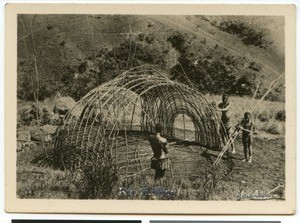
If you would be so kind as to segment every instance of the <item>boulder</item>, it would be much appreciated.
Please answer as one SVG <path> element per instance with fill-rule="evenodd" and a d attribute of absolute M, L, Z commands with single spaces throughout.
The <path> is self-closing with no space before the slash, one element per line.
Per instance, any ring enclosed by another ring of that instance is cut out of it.
<path fill-rule="evenodd" d="M 47 124 L 40 127 L 40 128 L 37 126 L 29 126 L 28 125 L 27 130 L 30 131 L 31 136 L 31 140 L 41 142 L 47 142 L 51 141 L 53 137 L 51 137 L 55 134 L 57 127 L 58 126 L 54 125 Z"/>
<path fill-rule="evenodd" d="M 42 117 L 42 113 L 43 114 L 40 108 L 38 108 L 35 104 L 31 104 L 33 105 L 24 106 L 19 109 L 18 114 L 19 118 L 26 124 L 28 124 L 33 120 L 38 118 L 39 117 L 37 116 Z"/>
<path fill-rule="evenodd" d="M 54 135 L 56 131 L 57 127 L 58 126 L 54 125 L 47 124 L 43 126 L 42 127 L 42 128 L 44 132 L 44 134 L 47 134 Z"/>
<path fill-rule="evenodd" d="M 31 140 L 34 141 L 43 142 L 44 140 L 42 132 L 40 128 L 37 127 L 39 126 L 30 126 L 28 127 L 30 130 L 31 136 Z"/>
<path fill-rule="evenodd" d="M 57 127 L 56 125 L 52 125 L 49 124 L 42 126 L 42 129 L 44 134 L 44 138 L 46 143 L 51 142 L 52 142 L 53 138 L 54 134 L 55 135 Z"/>
<path fill-rule="evenodd" d="M 65 115 L 68 111 L 74 107 L 76 103 L 74 99 L 70 97 L 62 97 L 58 99 L 54 107 L 53 111 L 54 113 L 58 113 L 60 115 Z"/>
<path fill-rule="evenodd" d="M 31 135 L 29 131 L 23 130 L 18 130 L 17 133 L 17 140 L 20 141 L 28 142 L 31 141 Z"/>
<path fill-rule="evenodd" d="M 36 145 L 35 143 L 30 141 L 31 142 L 27 142 L 19 141 L 17 143 L 17 152 L 23 151 L 24 153 L 26 150 L 33 149 L 37 146 Z"/>

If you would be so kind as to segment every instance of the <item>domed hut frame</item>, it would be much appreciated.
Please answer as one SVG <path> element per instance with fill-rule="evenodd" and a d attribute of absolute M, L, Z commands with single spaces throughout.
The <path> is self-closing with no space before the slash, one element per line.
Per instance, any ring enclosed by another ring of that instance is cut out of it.
<path fill-rule="evenodd" d="M 195 128 L 195 141 L 200 145 L 205 147 L 219 149 L 221 140 L 219 129 L 220 119 L 215 109 L 205 98 L 200 92 L 195 89 L 184 84 L 172 81 L 164 75 L 154 69 L 142 67 L 137 67 L 125 72 L 114 79 L 97 87 L 84 96 L 66 116 L 63 125 L 57 133 L 56 139 L 54 143 L 54 155 L 53 164 L 55 168 L 74 169 L 79 168 L 91 159 L 97 157 L 97 160 L 103 158 L 103 151 L 108 151 L 113 160 L 121 169 L 125 169 L 125 173 L 126 177 L 137 174 L 138 170 L 143 171 L 145 166 L 149 166 L 149 160 L 152 154 L 151 147 L 135 145 L 137 138 L 134 138 L 133 130 L 138 131 L 146 136 L 154 132 L 154 127 L 155 123 L 161 123 L 165 126 L 163 134 L 171 138 L 175 137 L 174 123 L 175 119 L 178 115 L 186 115 L 191 118 Z M 135 144 L 130 142 L 135 140 Z"/>

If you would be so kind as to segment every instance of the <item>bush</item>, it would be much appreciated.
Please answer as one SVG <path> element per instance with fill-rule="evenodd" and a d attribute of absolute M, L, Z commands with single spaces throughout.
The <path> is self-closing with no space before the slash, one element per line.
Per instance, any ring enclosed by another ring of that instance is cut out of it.
<path fill-rule="evenodd" d="M 284 126 L 281 125 L 281 123 L 275 121 L 273 122 L 268 122 L 264 128 L 264 132 L 265 131 L 272 134 L 279 135 L 284 133 Z"/>
<path fill-rule="evenodd" d="M 237 81 L 234 86 L 234 93 L 240 96 L 249 95 L 253 95 L 254 92 L 256 87 L 256 76 L 257 76 L 256 72 L 254 72 L 250 70 L 246 70 L 242 75 Z"/>
<path fill-rule="evenodd" d="M 149 44 L 150 44 L 154 43 L 155 39 L 155 36 L 152 34 L 148 34 L 145 39 L 145 41 Z"/>
<path fill-rule="evenodd" d="M 262 122 L 268 122 L 269 121 L 269 117 L 267 113 L 265 112 L 258 114 L 257 118 Z"/>
<path fill-rule="evenodd" d="M 39 73 L 39 83 L 38 88 L 36 82 L 32 80 L 35 74 L 33 63 L 26 63 L 23 61 L 19 61 L 18 70 L 18 98 L 26 100 L 34 100 L 38 91 L 38 99 L 41 100 L 52 96 L 59 92 L 64 96 L 70 96 L 76 100 L 78 100 L 95 87 L 114 78 L 124 71 L 134 67 L 147 64 L 156 66 L 161 69 L 165 69 L 168 62 L 167 56 L 169 52 L 170 45 L 166 42 L 162 43 L 157 41 L 156 36 L 150 33 L 146 34 L 141 33 L 137 37 L 133 37 L 125 40 L 118 45 L 111 49 L 103 48 L 97 51 L 95 55 L 90 55 L 73 63 L 61 63 L 61 61 L 47 61 L 39 60 L 39 67 L 51 62 L 53 67 L 46 69 L 48 73 Z M 54 58 L 59 58 L 59 55 Z"/>
<path fill-rule="evenodd" d="M 276 91 L 276 89 L 274 89 L 274 90 L 270 92 L 266 95 L 265 100 L 274 101 L 285 101 L 285 92 L 283 92 L 281 93 Z M 259 93 L 261 94 L 258 94 L 258 97 L 260 97 L 264 94 Z M 285 90 L 279 86 L 277 87 L 279 88 L 283 90 Z"/>
<path fill-rule="evenodd" d="M 262 68 L 261 64 L 255 62 L 251 62 L 248 68 L 249 68 L 255 71 L 260 72 Z"/>
<path fill-rule="evenodd" d="M 286 115 L 285 111 L 280 111 L 278 112 L 277 112 L 275 116 L 275 120 L 283 122 L 287 121 L 286 120 Z"/>
<path fill-rule="evenodd" d="M 18 114 L 18 124 L 23 125 L 30 125 L 31 122 L 35 120 L 39 120 L 39 119 L 43 118 L 43 112 L 41 108 L 39 107 L 34 103 L 33 104 L 26 106 L 23 107 L 19 109 Z"/>
<path fill-rule="evenodd" d="M 189 48 L 192 41 L 192 36 L 186 33 L 178 32 L 174 32 L 172 35 L 167 38 L 167 41 L 171 43 L 172 47 L 176 49 L 179 52 L 183 54 L 187 53 L 188 49 Z"/>
<path fill-rule="evenodd" d="M 191 52 L 187 55 L 183 54 L 178 58 L 179 63 L 172 67 L 170 71 L 172 78 L 184 83 L 189 84 L 189 82 L 183 75 L 179 75 L 185 73 L 187 76 L 199 90 L 205 93 L 215 93 L 220 94 L 225 92 L 230 94 L 234 92 L 234 88 L 236 81 L 237 69 L 235 68 L 239 66 L 239 62 L 238 58 L 232 55 L 228 55 L 223 52 L 218 48 L 209 48 L 209 51 L 205 52 Z"/>
<path fill-rule="evenodd" d="M 252 45 L 256 46 L 260 48 L 266 49 L 272 45 L 273 43 L 266 29 L 263 28 L 258 26 L 239 19 L 232 19 L 234 20 L 229 19 L 231 20 L 226 20 L 221 22 L 218 27 L 219 29 L 223 31 L 231 34 L 236 35 L 247 45 Z"/>
<path fill-rule="evenodd" d="M 79 176 L 74 183 L 78 189 L 78 193 L 79 199 L 108 199 L 116 197 L 117 191 L 116 187 L 118 180 L 118 170 L 117 166 L 113 162 L 113 160 L 111 156 L 108 151 L 103 151 L 98 160 L 95 155 L 81 170 Z"/>
<path fill-rule="evenodd" d="M 39 100 L 43 100 L 52 96 L 57 92 L 60 87 L 59 83 L 53 80 L 45 79 L 42 77 L 40 77 L 38 85 L 35 83 L 37 82 L 30 79 L 32 78 L 28 77 L 18 78 L 17 97 L 20 99 L 28 101 L 33 101 L 37 99 Z"/>

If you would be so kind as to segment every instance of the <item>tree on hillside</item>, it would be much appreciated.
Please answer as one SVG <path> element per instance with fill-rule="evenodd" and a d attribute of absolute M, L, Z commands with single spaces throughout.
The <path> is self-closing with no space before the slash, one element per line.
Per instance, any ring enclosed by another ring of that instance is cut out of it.
<path fill-rule="evenodd" d="M 218 94 L 226 92 L 232 94 L 236 94 L 236 85 L 237 81 L 242 74 L 242 70 L 244 70 L 246 65 L 246 59 L 230 54 L 227 50 L 216 45 L 212 46 L 204 45 L 207 43 L 203 43 L 196 48 L 193 46 L 193 42 L 196 41 L 193 37 L 186 34 L 175 32 L 168 39 L 174 48 L 180 52 L 180 56 L 176 65 L 170 71 L 172 78 L 185 83 L 189 84 L 188 78 L 196 87 L 203 92 L 218 93 Z"/>
<path fill-rule="evenodd" d="M 76 65 L 82 56 L 82 53 L 67 36 L 65 32 L 61 27 L 53 25 L 50 18 L 40 15 L 19 15 L 18 20 L 18 97 L 25 100 L 34 100 L 34 92 L 38 90 L 38 99 L 41 100 L 56 94 L 63 86 L 59 81 L 64 71 L 64 67 L 71 67 Z M 38 72 L 38 78 L 39 84 L 35 83 L 36 73 L 36 69 Z"/>
<path fill-rule="evenodd" d="M 79 66 L 71 68 L 66 68 L 63 76 L 61 80 L 63 84 L 63 93 L 71 96 L 76 100 L 78 100 L 92 89 L 99 85 L 108 81 L 125 71 L 133 67 L 139 66 L 147 64 L 152 65 L 158 69 L 163 70 L 166 68 L 167 60 L 166 56 L 169 51 L 169 44 L 164 45 L 157 42 L 153 36 L 151 36 L 151 42 L 146 34 L 146 38 L 142 39 L 140 37 L 127 39 L 119 45 L 110 49 L 105 48 L 101 49 L 94 55 L 89 56 L 82 61 Z"/>
<path fill-rule="evenodd" d="M 170 47 L 168 43 L 163 43 L 159 40 L 151 33 L 141 33 L 144 37 L 134 35 L 130 35 L 123 41 L 111 48 L 104 48 L 98 45 L 95 45 L 92 26 L 96 24 L 91 18 L 81 17 L 88 23 L 91 19 L 90 27 L 80 28 L 74 24 L 69 24 L 73 27 L 78 29 L 71 30 L 68 28 L 64 30 L 64 24 L 59 22 L 59 17 L 54 17 L 42 15 L 31 16 L 25 15 L 18 15 L 18 98 L 26 100 L 34 100 L 34 95 L 35 91 L 39 91 L 38 99 L 41 100 L 59 93 L 71 96 L 77 100 L 97 85 L 105 82 L 113 78 L 124 71 L 136 66 L 147 64 L 154 65 L 159 69 L 166 69 L 167 63 L 167 55 Z M 35 73 L 34 62 L 36 63 L 39 75 L 39 84 L 37 85 L 33 80 Z M 88 34 L 88 38 L 77 40 L 72 39 L 69 35 L 82 36 Z M 106 17 L 107 20 L 120 23 L 117 19 L 124 18 L 119 16 Z M 89 50 L 85 49 L 84 54 L 78 44 L 85 46 L 89 46 Z M 72 16 L 67 16 L 67 21 L 72 21 Z M 33 35 L 29 34 L 32 28 Z M 33 56 L 35 50 L 35 62 Z M 79 41 L 85 41 L 83 44 Z"/>

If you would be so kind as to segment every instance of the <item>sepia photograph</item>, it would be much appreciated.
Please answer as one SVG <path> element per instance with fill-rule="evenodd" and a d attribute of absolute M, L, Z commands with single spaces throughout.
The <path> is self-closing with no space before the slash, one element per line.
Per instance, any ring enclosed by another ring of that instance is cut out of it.
<path fill-rule="evenodd" d="M 295 104 L 294 99 L 295 61 L 293 48 L 295 44 L 294 7 L 286 5 L 279 14 L 277 6 L 271 6 L 268 15 L 251 13 L 257 6 L 249 7 L 249 13 L 240 14 L 236 5 L 230 13 L 222 13 L 221 7 L 216 7 L 216 11 L 186 6 L 187 10 L 179 11 L 180 6 L 174 7 L 172 14 L 153 9 L 150 13 L 136 10 L 146 6 L 119 7 L 120 12 L 111 10 L 115 6 L 99 7 L 99 10 L 65 11 L 60 12 L 40 5 L 30 13 L 16 5 L 10 4 L 13 16 L 6 20 L 7 25 L 12 21 L 13 36 L 10 42 L 15 44 L 14 63 L 8 65 L 15 73 L 6 73 L 6 79 L 13 78 L 6 90 L 6 102 L 11 99 L 15 105 L 6 108 L 6 132 L 13 143 L 7 146 L 6 167 L 6 177 L 14 186 L 6 189 L 7 211 L 26 211 L 48 212 L 47 206 L 39 207 L 39 202 L 46 204 L 70 202 L 84 204 L 84 212 L 126 212 L 136 206 L 166 206 L 166 213 L 176 213 L 179 209 L 184 213 L 207 213 L 202 206 L 219 207 L 214 213 L 239 213 L 239 210 L 230 210 L 230 206 L 242 208 L 241 214 L 253 208 L 253 213 L 277 213 L 283 205 L 282 213 L 293 213 L 295 206 L 295 159 Z M 88 210 L 96 201 L 104 204 L 111 201 L 124 207 L 117 210 L 115 206 Z M 77 209 L 61 209 L 55 205 L 49 212 L 82 212 Z M 145 213 L 158 213 L 156 208 L 150 209 Z M 33 201 L 32 209 L 23 205 Z M 77 5 L 76 9 L 92 9 Z M 262 211 L 261 205 L 271 207 Z M 143 213 L 138 207 L 134 212 Z M 220 204 L 227 206 L 223 211 Z M 248 7 L 240 7 L 245 11 Z"/>

